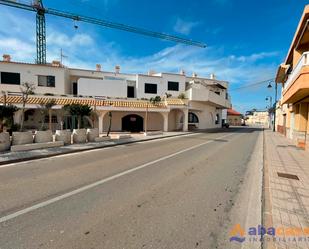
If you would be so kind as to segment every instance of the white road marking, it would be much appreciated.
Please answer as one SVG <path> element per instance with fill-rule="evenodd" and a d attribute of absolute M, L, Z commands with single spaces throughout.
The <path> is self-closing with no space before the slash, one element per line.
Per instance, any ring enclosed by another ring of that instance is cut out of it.
<path fill-rule="evenodd" d="M 108 147 L 106 147 L 96 148 L 84 151 L 77 151 L 70 153 L 58 155 L 53 156 L 45 158 L 30 160 L 22 162 L 12 163 L 7 164 L 0 166 L 0 169 L 9 167 L 18 166 L 27 165 L 34 161 L 36 162 L 52 160 L 54 158 L 59 158 L 66 157 L 83 154 L 94 152 L 100 150 L 106 150 L 110 149 L 117 148 L 125 147 L 127 145 L 123 144 L 119 144 L 119 145 Z M 189 134 L 188 134 L 180 136 L 166 137 L 162 137 L 162 139 L 167 140 L 184 137 L 188 136 L 192 136 L 200 134 L 200 133 L 193 133 Z M 154 139 L 154 140 L 136 141 L 136 143 L 144 143 L 157 142 L 160 140 L 158 139 Z"/>
<path fill-rule="evenodd" d="M 64 194 L 53 198 L 49 200 L 45 201 L 29 207 L 8 215 L 0 218 L 0 223 L 2 223 L 8 221 L 17 217 L 28 213 L 35 210 L 49 205 L 59 201 L 80 193 L 108 182 L 123 176 L 134 172 L 164 160 L 174 157 L 178 155 L 200 147 L 202 146 L 216 141 L 216 140 L 225 138 L 235 134 L 236 133 L 231 133 L 208 141 L 179 151 L 174 153 L 149 162 L 136 167 L 106 178 L 85 186 Z"/>

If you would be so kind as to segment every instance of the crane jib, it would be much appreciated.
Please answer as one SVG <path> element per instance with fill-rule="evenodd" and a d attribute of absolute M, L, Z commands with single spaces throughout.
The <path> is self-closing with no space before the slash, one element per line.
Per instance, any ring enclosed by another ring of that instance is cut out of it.
<path fill-rule="evenodd" d="M 32 5 L 28 5 L 26 4 L 8 0 L 0 0 L 0 4 L 30 11 L 37 12 L 37 20 L 36 18 L 37 26 L 37 63 L 42 64 L 46 64 L 46 27 L 44 14 L 48 14 L 58 16 L 74 20 L 75 21 L 80 21 L 88 23 L 129 32 L 161 39 L 184 44 L 197 47 L 204 48 L 207 46 L 204 43 L 197 41 L 163 33 L 149 30 L 132 26 L 100 19 L 80 15 L 68 12 L 60 11 L 55 9 L 49 8 L 44 8 L 43 5 L 42 0 L 38 0 Z"/>

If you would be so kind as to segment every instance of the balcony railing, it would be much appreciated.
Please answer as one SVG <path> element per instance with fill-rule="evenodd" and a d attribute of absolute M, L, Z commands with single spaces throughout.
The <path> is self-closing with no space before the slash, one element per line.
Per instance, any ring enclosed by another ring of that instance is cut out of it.
<path fill-rule="evenodd" d="M 295 79 L 295 78 L 301 70 L 302 67 L 305 66 L 309 65 L 309 52 L 304 52 L 306 53 L 303 53 L 300 59 L 297 64 L 294 68 L 292 72 L 290 73 L 286 82 L 285 81 L 284 90 L 285 90 L 290 86 Z"/>

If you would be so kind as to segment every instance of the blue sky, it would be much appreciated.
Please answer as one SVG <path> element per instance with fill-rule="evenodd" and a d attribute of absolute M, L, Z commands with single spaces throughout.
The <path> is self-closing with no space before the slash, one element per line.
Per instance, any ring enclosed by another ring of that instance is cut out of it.
<path fill-rule="evenodd" d="M 103 70 L 113 70 L 115 65 L 121 65 L 121 72 L 143 73 L 149 70 L 174 72 L 178 72 L 183 68 L 188 75 L 194 72 L 204 77 L 214 72 L 218 79 L 229 81 L 234 109 L 242 112 L 254 108 L 262 109 L 266 107 L 265 96 L 274 95 L 274 91 L 270 91 L 266 89 L 267 84 L 240 90 L 232 90 L 246 85 L 275 77 L 276 69 L 285 57 L 305 5 L 309 1 L 301 0 L 261 0 L 257 1 L 249 0 L 199 0 L 191 1 L 183 0 L 173 1 L 159 0 L 153 1 L 137 0 L 133 1 L 125 0 L 103 0 L 99 1 L 89 0 L 44 0 L 45 7 L 54 8 L 141 27 L 201 41 L 208 45 L 205 49 L 187 46 L 142 36 L 83 23 L 76 23 L 80 27 L 75 31 L 73 21 L 47 15 L 47 54 L 48 60 L 59 59 L 61 47 L 67 57 L 64 62 L 67 66 L 94 69 L 97 62 L 102 65 Z M 4 6 L 0 6 L 1 19 L 0 26 L 0 53 L 10 53 L 15 61 L 33 62 L 35 58 L 35 14 L 33 13 Z"/>

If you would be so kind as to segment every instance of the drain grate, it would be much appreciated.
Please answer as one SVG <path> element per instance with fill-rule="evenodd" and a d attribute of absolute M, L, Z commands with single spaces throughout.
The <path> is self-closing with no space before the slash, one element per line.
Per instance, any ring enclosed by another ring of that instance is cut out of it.
<path fill-rule="evenodd" d="M 284 173 L 277 172 L 277 173 L 279 177 L 291 179 L 295 180 L 299 180 L 298 176 L 296 175 Z"/>

